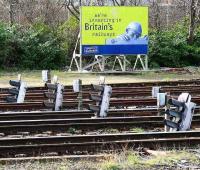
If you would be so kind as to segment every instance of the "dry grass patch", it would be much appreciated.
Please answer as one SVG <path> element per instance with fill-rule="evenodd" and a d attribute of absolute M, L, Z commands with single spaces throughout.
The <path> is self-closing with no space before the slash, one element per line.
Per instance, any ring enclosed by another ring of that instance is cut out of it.
<path fill-rule="evenodd" d="M 171 151 L 160 151 L 162 152 L 166 152 L 166 154 L 158 155 L 142 155 L 138 152 L 130 150 L 128 151 L 126 150 L 120 153 L 113 153 L 113 157 L 109 156 L 103 159 L 91 160 L 80 160 L 74 161 L 66 159 L 56 161 L 50 160 L 52 161 L 32 161 L 21 163 L 16 162 L 14 163 L 9 163 L 0 166 L 0 169 L 19 170 L 47 170 L 51 169 L 58 170 L 125 170 L 146 169 L 151 170 L 156 169 L 156 170 L 165 168 L 172 169 L 180 169 L 180 165 L 188 167 L 194 167 L 192 166 L 200 167 L 200 161 L 198 157 L 193 153 L 186 150 L 178 151 L 173 150 Z"/>
<path fill-rule="evenodd" d="M 51 75 L 57 75 L 59 79 L 59 82 L 63 83 L 65 85 L 72 85 L 73 80 L 76 79 L 82 79 L 84 85 L 85 84 L 98 83 L 99 76 L 101 75 L 105 76 L 106 80 L 106 83 L 129 83 L 140 82 L 161 81 L 180 80 L 184 80 L 195 79 L 200 78 L 200 76 L 199 72 L 195 72 L 191 74 L 187 73 L 180 73 L 182 74 L 176 73 L 156 72 L 145 72 L 126 74 L 105 74 L 85 73 L 76 73 L 72 72 L 56 71 L 56 70 L 51 72 Z M 27 82 L 28 86 L 42 86 L 44 85 L 42 81 L 41 75 L 41 71 L 17 71 L 9 72 L 1 71 L 0 74 L 0 87 L 8 87 L 9 85 L 8 83 L 10 79 L 14 80 L 16 79 L 18 74 L 22 74 L 22 79 Z"/>

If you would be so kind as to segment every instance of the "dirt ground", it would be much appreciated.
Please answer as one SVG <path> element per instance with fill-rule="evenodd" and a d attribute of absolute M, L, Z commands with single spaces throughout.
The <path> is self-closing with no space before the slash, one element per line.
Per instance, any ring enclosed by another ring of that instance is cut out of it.
<path fill-rule="evenodd" d="M 174 71 L 170 72 L 166 71 L 159 71 L 139 72 L 131 73 L 127 74 L 127 73 L 106 74 L 100 73 L 102 74 L 96 73 L 77 73 L 73 72 L 55 71 L 51 71 L 52 78 L 54 75 L 58 76 L 58 81 L 63 84 L 66 85 L 72 85 L 74 79 L 82 79 L 83 84 L 87 84 L 96 83 L 99 81 L 99 76 L 104 76 L 106 80 L 106 83 L 129 83 L 140 82 L 161 81 L 180 80 L 199 79 L 200 77 L 200 73 L 199 69 L 191 69 L 193 70 L 178 71 Z M 0 74 L 0 87 L 9 87 L 9 80 L 16 80 L 19 73 L 20 74 L 22 75 L 22 80 L 26 82 L 28 86 L 43 86 L 41 71 L 23 71 L 9 72 L 1 71 Z"/>

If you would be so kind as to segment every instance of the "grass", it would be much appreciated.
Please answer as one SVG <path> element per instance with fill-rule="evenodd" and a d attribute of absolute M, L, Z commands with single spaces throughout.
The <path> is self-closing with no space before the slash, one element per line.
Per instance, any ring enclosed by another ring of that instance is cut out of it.
<path fill-rule="evenodd" d="M 67 130 L 67 133 L 75 134 L 76 133 L 76 129 L 71 127 Z"/>
<path fill-rule="evenodd" d="M 129 83 L 134 82 L 155 81 L 160 81 L 181 80 L 186 80 L 200 78 L 200 76 L 199 71 L 197 71 L 193 73 L 176 73 L 156 72 L 144 72 L 128 74 L 129 75 L 121 74 L 101 74 L 106 77 L 104 78 L 106 79 L 106 83 Z M 1 71 L 0 74 L 0 87 L 7 87 L 9 86 L 8 82 L 12 79 L 13 80 L 17 79 L 17 75 L 20 74 L 22 75 L 22 80 L 26 81 L 28 86 L 43 86 L 44 84 L 42 81 L 41 75 L 41 71 L 16 71 L 11 72 Z M 64 84 L 65 85 L 72 85 L 73 80 L 78 79 L 82 79 L 84 85 L 85 84 L 98 83 L 98 81 L 100 74 L 90 73 L 83 73 L 85 74 L 71 72 L 57 71 L 56 70 L 51 72 L 51 75 L 57 75 L 60 83 Z"/>
<path fill-rule="evenodd" d="M 132 128 L 131 127 L 130 132 L 135 133 L 144 133 L 146 131 L 144 129 L 140 128 L 139 128 L 135 127 L 137 128 Z"/>
<path fill-rule="evenodd" d="M 172 166 L 178 162 L 182 161 L 180 160 L 188 161 L 192 164 L 198 164 L 200 163 L 199 158 L 198 159 L 195 155 L 184 150 L 182 151 L 178 151 L 180 152 L 174 151 L 170 152 L 165 156 L 157 156 L 153 157 L 150 159 L 145 161 L 145 164 L 148 165 L 152 166 L 157 165 L 165 165 Z"/>
<path fill-rule="evenodd" d="M 112 157 L 108 157 L 105 159 L 100 159 L 95 161 L 93 160 L 83 160 L 73 161 L 62 159 L 64 160 L 54 161 L 48 161 L 44 162 L 36 161 L 32 161 L 24 163 L 7 163 L 6 165 L 2 165 L 1 164 L 0 169 L 7 169 L 12 170 L 16 169 L 37 170 L 37 169 L 46 170 L 52 169 L 59 170 L 83 170 L 81 169 L 88 170 L 121 170 L 144 169 L 162 169 L 168 167 L 168 169 L 177 169 L 177 165 L 179 164 L 183 165 L 187 162 L 187 166 L 200 166 L 200 161 L 198 157 L 192 153 L 186 150 L 179 151 L 175 151 L 173 150 L 171 151 L 166 151 L 166 155 L 164 156 L 159 155 L 159 154 L 155 156 L 148 156 L 142 155 L 137 152 L 133 151 L 124 151 L 120 153 L 114 153 Z"/>
<path fill-rule="evenodd" d="M 159 168 L 163 169 L 163 167 L 170 167 L 172 168 L 177 166 L 177 164 L 183 164 L 187 162 L 188 163 L 191 165 L 196 165 L 200 166 L 200 162 L 199 158 L 192 153 L 191 153 L 186 150 L 181 150 L 183 151 L 166 151 L 166 156 L 160 155 L 159 154 L 155 156 L 140 156 L 139 153 L 131 151 L 127 151 L 124 153 L 119 154 L 121 155 L 117 155 L 111 160 L 103 162 L 100 166 L 103 169 L 109 170 L 128 169 L 152 169 L 156 167 L 161 167 Z"/>
<path fill-rule="evenodd" d="M 102 163 L 101 162 L 100 168 L 103 170 L 120 170 L 122 167 L 114 160 L 108 160 L 106 161 Z"/>
<path fill-rule="evenodd" d="M 105 128 L 100 130 L 104 131 L 103 132 L 108 134 L 109 133 L 119 133 L 119 130 L 118 129 L 110 128 Z"/>

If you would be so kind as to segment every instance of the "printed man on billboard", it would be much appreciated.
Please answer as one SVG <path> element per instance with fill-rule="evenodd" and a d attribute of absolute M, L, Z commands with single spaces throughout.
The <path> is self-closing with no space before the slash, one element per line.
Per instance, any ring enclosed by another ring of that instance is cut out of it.
<path fill-rule="evenodd" d="M 120 35 L 115 38 L 112 38 L 106 39 L 106 44 L 109 45 L 115 45 L 119 44 L 121 45 L 130 44 L 128 45 L 135 44 L 148 44 L 148 36 L 146 35 L 142 37 L 141 38 L 142 34 L 142 27 L 140 23 L 136 22 L 132 22 L 127 26 L 126 31 L 124 34 Z"/>

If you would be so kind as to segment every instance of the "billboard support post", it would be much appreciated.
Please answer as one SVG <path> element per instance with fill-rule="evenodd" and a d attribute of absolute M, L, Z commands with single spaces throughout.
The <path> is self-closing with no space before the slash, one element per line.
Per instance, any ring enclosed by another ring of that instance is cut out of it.
<path fill-rule="evenodd" d="M 73 56 L 71 61 L 70 66 L 68 71 L 71 71 L 72 70 L 72 66 L 75 61 L 75 63 L 76 67 L 79 73 L 80 72 L 82 71 L 82 58 L 81 54 L 79 54 L 73 53 Z"/>
<path fill-rule="evenodd" d="M 121 70 L 121 71 L 125 72 L 126 70 L 127 63 L 132 64 L 127 60 L 125 55 L 118 55 L 120 56 L 116 56 L 115 59 L 112 70 L 114 71 L 116 63 L 118 62 L 120 66 Z"/>
<path fill-rule="evenodd" d="M 79 33 L 76 43 L 73 53 L 73 55 L 71 61 L 70 66 L 68 71 L 71 71 L 72 70 L 72 66 L 75 61 L 75 63 L 76 67 L 80 73 L 82 70 L 82 56 L 79 51 L 79 53 L 76 53 L 80 39 L 80 33 Z"/>
<path fill-rule="evenodd" d="M 144 71 L 147 71 L 148 69 L 148 56 L 146 55 L 139 55 L 141 54 L 137 55 L 137 57 L 134 65 L 133 70 L 136 70 L 137 63 L 140 62 Z"/>
<path fill-rule="evenodd" d="M 147 72 L 148 68 L 148 55 L 145 55 L 145 69 Z"/>
<path fill-rule="evenodd" d="M 80 53 L 80 60 L 79 58 L 80 62 L 80 66 L 79 64 L 80 68 L 79 66 L 79 72 L 82 72 L 82 55 Z"/>

